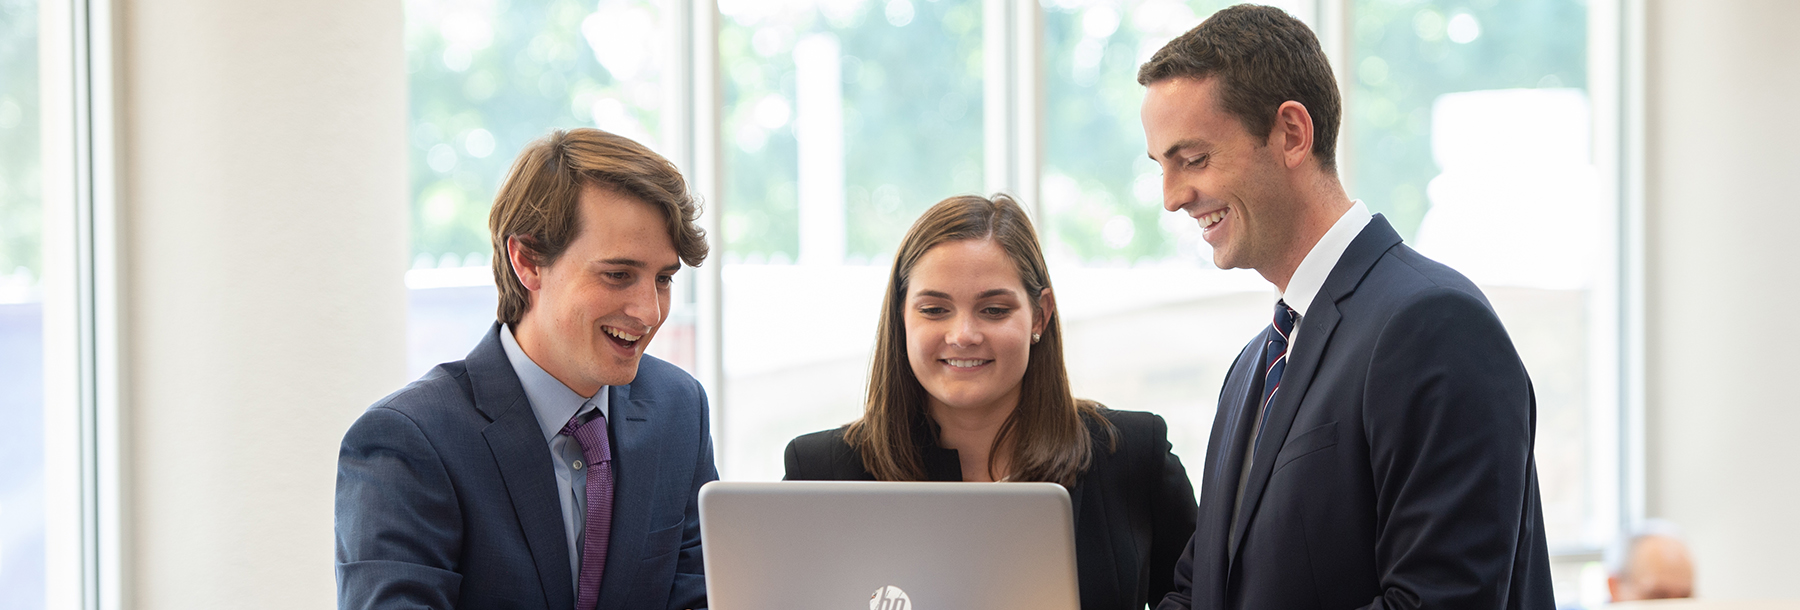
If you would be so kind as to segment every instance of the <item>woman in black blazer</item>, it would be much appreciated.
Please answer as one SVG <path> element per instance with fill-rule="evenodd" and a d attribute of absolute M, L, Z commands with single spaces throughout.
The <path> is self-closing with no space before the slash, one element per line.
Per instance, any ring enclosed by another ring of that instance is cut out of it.
<path fill-rule="evenodd" d="M 796 437 L 785 450 L 787 480 L 983 481 L 1043 481 L 1060 483 L 1070 490 L 1074 518 L 1079 588 L 1083 610 L 1137 610 L 1157 603 L 1171 588 L 1174 566 L 1195 526 L 1195 498 L 1183 466 L 1170 449 L 1165 421 L 1155 414 L 1113 410 L 1072 396 L 1064 364 L 1053 295 L 1041 250 L 1023 209 L 1003 194 L 990 199 L 972 196 L 948 198 L 925 213 L 909 230 L 895 259 L 880 323 L 864 416 L 847 426 Z"/>

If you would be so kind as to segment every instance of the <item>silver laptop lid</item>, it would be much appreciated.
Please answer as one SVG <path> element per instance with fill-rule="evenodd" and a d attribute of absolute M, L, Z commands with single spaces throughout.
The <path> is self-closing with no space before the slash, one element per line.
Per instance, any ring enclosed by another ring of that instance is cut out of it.
<path fill-rule="evenodd" d="M 1077 610 L 1078 598 L 1070 501 L 1065 488 L 1051 483 L 711 482 L 700 489 L 699 505 L 709 606 L 716 610 Z"/>

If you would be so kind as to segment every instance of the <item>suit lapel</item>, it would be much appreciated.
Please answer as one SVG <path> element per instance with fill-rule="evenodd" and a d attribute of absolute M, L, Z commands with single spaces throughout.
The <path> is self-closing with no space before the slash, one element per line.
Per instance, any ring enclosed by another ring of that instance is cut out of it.
<path fill-rule="evenodd" d="M 1245 491 L 1237 518 L 1236 537 L 1229 541 L 1230 556 L 1233 563 L 1272 474 L 1275 460 L 1296 418 L 1333 334 L 1342 318 L 1337 304 L 1352 293 L 1378 259 L 1401 240 L 1382 215 L 1376 214 L 1352 242 L 1333 268 L 1301 323 L 1299 336 L 1308 340 L 1299 343 L 1291 353 L 1281 384 L 1289 392 L 1278 392 L 1267 408 L 1261 442 L 1245 485 Z"/>
<path fill-rule="evenodd" d="M 1251 467 L 1237 518 L 1236 536 L 1229 543 L 1234 562 L 1248 525 L 1255 513 L 1272 472 L 1274 460 L 1284 442 L 1319 364 L 1320 358 L 1340 318 L 1335 304 L 1315 302 L 1302 322 L 1303 342 L 1290 354 L 1286 371 L 1281 380 L 1281 385 L 1288 392 L 1278 392 L 1267 407 L 1261 443 Z"/>
<path fill-rule="evenodd" d="M 568 608 L 574 604 L 573 584 L 557 486 L 547 444 L 521 385 L 501 347 L 496 324 L 466 360 L 477 408 L 492 421 L 481 432 L 494 457 L 537 571 L 549 608 Z"/>
<path fill-rule="evenodd" d="M 636 572 L 644 557 L 646 536 L 650 532 L 661 453 L 652 423 L 653 403 L 647 400 L 630 401 L 630 386 L 612 386 L 608 422 L 613 447 L 615 484 L 613 518 L 605 571 L 597 607 L 604 610 L 624 608 L 636 579 Z"/>
<path fill-rule="evenodd" d="M 1200 511 L 1197 517 L 1195 548 L 1196 555 L 1193 567 L 1193 590 L 1197 598 L 1202 595 L 1213 595 L 1213 603 L 1195 603 L 1194 608 L 1224 608 L 1226 573 L 1230 560 L 1227 546 L 1234 500 L 1243 458 L 1243 448 L 1248 441 L 1248 427 L 1241 424 L 1254 396 L 1259 395 L 1255 372 L 1260 369 L 1261 347 L 1266 339 L 1266 330 L 1246 346 L 1232 366 L 1220 394 L 1219 404 L 1208 446 L 1222 448 L 1207 455 L 1202 483 Z"/>

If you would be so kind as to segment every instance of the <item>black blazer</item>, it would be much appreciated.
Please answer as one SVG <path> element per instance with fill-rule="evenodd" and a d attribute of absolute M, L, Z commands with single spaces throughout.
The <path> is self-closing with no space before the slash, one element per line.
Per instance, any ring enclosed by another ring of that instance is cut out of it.
<path fill-rule="evenodd" d="M 1087 421 L 1096 448 L 1092 465 L 1079 478 L 1070 492 L 1074 518 L 1079 588 L 1083 610 L 1137 610 L 1169 593 L 1173 571 L 1183 543 L 1194 530 L 1196 503 L 1182 462 L 1171 452 L 1165 420 L 1151 413 L 1100 409 L 1118 431 L 1116 448 L 1108 450 L 1109 437 L 1098 421 Z M 844 441 L 844 428 L 802 435 L 790 442 L 785 451 L 786 480 L 875 480 L 863 466 L 861 456 Z M 936 446 L 934 437 L 928 447 L 921 447 L 928 478 L 934 481 L 963 481 L 957 451 Z"/>
<path fill-rule="evenodd" d="M 1529 378 L 1506 332 L 1483 295 L 1466 277 L 1407 248 L 1385 219 L 1377 214 L 1354 240 L 1334 267 L 1304 318 L 1279 391 L 1268 407 L 1258 456 L 1248 474 L 1232 537 L 1233 507 L 1250 426 L 1227 424 L 1234 413 L 1254 413 L 1266 333 L 1252 341 L 1235 361 L 1222 392 L 1205 462 L 1198 527 L 1178 566 L 1175 591 L 1163 600 L 1158 610 L 1414 608 L 1554 608 L 1533 454 L 1536 406 Z"/>

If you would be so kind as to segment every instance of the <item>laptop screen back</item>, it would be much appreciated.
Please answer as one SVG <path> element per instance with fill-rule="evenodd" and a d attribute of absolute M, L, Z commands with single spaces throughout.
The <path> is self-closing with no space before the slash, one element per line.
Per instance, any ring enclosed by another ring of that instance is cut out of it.
<path fill-rule="evenodd" d="M 1070 500 L 1064 487 L 1049 483 L 713 482 L 701 488 L 699 504 L 709 605 L 714 610 L 1057 610 L 1077 610 L 1078 603 Z"/>

